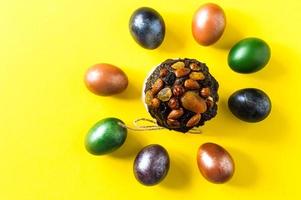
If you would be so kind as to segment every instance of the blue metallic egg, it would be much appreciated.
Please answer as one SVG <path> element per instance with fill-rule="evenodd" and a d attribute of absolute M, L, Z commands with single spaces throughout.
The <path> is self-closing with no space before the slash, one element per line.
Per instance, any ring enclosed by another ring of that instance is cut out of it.
<path fill-rule="evenodd" d="M 138 44 L 147 49 L 154 49 L 160 46 L 164 39 L 165 33 L 165 24 L 162 17 L 161 16 L 157 11 L 151 8 L 146 7 L 142 7 L 142 8 L 137 9 L 132 15 L 129 22 L 129 27 L 131 35 Z"/>

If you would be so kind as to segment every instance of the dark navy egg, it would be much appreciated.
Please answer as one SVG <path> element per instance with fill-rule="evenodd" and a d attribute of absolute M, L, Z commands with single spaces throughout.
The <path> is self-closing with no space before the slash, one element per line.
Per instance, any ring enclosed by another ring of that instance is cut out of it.
<path fill-rule="evenodd" d="M 154 49 L 160 46 L 164 39 L 165 33 L 165 24 L 162 17 L 161 16 L 158 12 L 151 8 L 146 7 L 142 7 L 142 8 L 137 9 L 132 15 L 129 22 L 129 26 L 131 34 L 137 43 L 141 45 L 143 47 L 147 49 Z"/>
<path fill-rule="evenodd" d="M 170 161 L 169 156 L 167 152 L 162 146 L 155 144 L 151 145 L 149 145 L 143 148 L 138 154 L 134 162 L 134 174 L 136 178 L 140 183 L 144 185 L 149 186 L 157 184 L 163 180 L 167 174 L 169 169 L 170 163 Z"/>
<path fill-rule="evenodd" d="M 244 121 L 251 122 L 257 122 L 261 121 L 266 118 L 269 114 L 271 110 L 271 102 L 267 94 L 262 91 L 258 89 L 252 88 L 245 88 L 247 89 L 242 89 L 237 91 L 230 96 L 228 100 L 228 106 L 230 110 L 235 116 Z"/>

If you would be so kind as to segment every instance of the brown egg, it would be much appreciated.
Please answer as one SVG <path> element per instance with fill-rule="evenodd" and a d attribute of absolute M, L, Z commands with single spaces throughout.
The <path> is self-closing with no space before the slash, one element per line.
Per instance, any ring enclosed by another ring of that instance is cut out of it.
<path fill-rule="evenodd" d="M 212 143 L 206 143 L 202 145 L 199 148 L 197 155 L 197 161 L 198 167 L 202 175 L 209 181 L 215 183 L 223 183 L 229 180 L 233 175 L 235 169 L 234 162 L 232 158 L 228 152 L 222 147 L 216 144 Z"/>
<path fill-rule="evenodd" d="M 195 12 L 192 23 L 192 30 L 193 36 L 198 43 L 204 46 L 207 46 L 212 44 L 216 42 L 222 35 L 224 31 L 226 24 L 226 19 L 225 14 L 222 8 L 219 6 L 215 4 L 211 3 L 207 3 L 202 6 Z"/>
<path fill-rule="evenodd" d="M 128 79 L 125 73 L 119 68 L 110 64 L 97 64 L 88 69 L 85 75 L 85 83 L 88 89 L 92 92 L 98 95 L 105 96 L 111 95 L 119 93 L 123 91 L 127 88 L 128 84 Z"/>

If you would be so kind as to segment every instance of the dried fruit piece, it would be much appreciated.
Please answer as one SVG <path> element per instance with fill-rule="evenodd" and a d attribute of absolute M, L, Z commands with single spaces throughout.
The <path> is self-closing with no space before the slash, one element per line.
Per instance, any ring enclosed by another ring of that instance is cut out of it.
<path fill-rule="evenodd" d="M 187 127 L 191 127 L 196 126 L 199 122 L 201 118 L 201 114 L 197 114 L 193 116 L 192 116 L 189 120 L 186 125 Z"/>
<path fill-rule="evenodd" d="M 153 94 L 151 90 L 148 90 L 145 95 L 145 102 L 149 107 L 151 105 L 151 101 L 153 98 Z"/>
<path fill-rule="evenodd" d="M 166 85 L 173 85 L 176 79 L 176 78 L 175 74 L 171 72 L 172 73 L 168 73 L 166 76 L 166 77 L 163 78 L 163 82 L 164 81 Z"/>
<path fill-rule="evenodd" d="M 163 88 L 164 84 L 163 80 L 159 78 L 160 79 L 157 79 L 153 85 L 151 90 L 154 96 L 156 94 Z"/>
<path fill-rule="evenodd" d="M 191 73 L 190 73 L 189 77 L 191 78 L 189 79 L 196 80 L 201 80 L 205 79 L 205 77 L 203 73 L 201 72 L 193 72 Z"/>
<path fill-rule="evenodd" d="M 172 92 L 170 88 L 169 87 L 165 87 L 167 88 L 163 88 L 157 95 L 157 98 L 164 102 L 169 100 L 171 98 L 172 94 Z"/>
<path fill-rule="evenodd" d="M 206 100 L 207 107 L 212 108 L 214 106 L 214 102 L 212 97 L 210 95 Z"/>
<path fill-rule="evenodd" d="M 207 98 L 210 94 L 211 96 L 211 91 L 209 87 L 205 87 L 207 88 L 202 88 L 201 92 L 200 90 L 200 95 L 203 97 Z"/>
<path fill-rule="evenodd" d="M 191 70 L 188 68 L 180 68 L 176 70 L 175 73 L 176 77 L 181 77 L 185 76 L 189 74 Z"/>
<path fill-rule="evenodd" d="M 172 65 L 171 64 L 171 68 L 175 69 L 176 70 L 182 68 L 186 67 L 185 66 L 184 62 L 180 61 L 177 62 Z"/>
<path fill-rule="evenodd" d="M 190 63 L 189 67 L 190 67 L 191 70 L 196 71 L 200 71 L 201 69 L 201 67 L 195 63 Z"/>
<path fill-rule="evenodd" d="M 182 104 L 184 108 L 193 112 L 198 113 L 203 113 L 207 110 L 207 106 L 205 100 L 202 98 L 196 93 L 191 91 L 187 91 L 183 96 L 181 99 Z"/>
<path fill-rule="evenodd" d="M 168 72 L 169 71 L 165 68 L 163 68 L 160 70 L 160 74 L 159 77 L 161 77 L 161 78 L 166 76 Z"/>
<path fill-rule="evenodd" d="M 197 81 L 191 79 L 187 79 L 184 83 L 185 88 L 193 90 L 201 88 L 200 87 L 200 86 Z"/>
<path fill-rule="evenodd" d="M 185 91 L 184 87 L 183 87 L 179 85 L 175 85 L 173 89 L 173 94 L 176 96 L 181 96 Z"/>
<path fill-rule="evenodd" d="M 153 98 L 151 101 L 150 106 L 154 108 L 158 108 L 160 105 L 160 100 L 157 98 Z"/>
<path fill-rule="evenodd" d="M 178 109 L 179 107 L 179 101 L 175 98 L 171 98 L 168 103 L 168 106 L 172 109 Z"/>
<path fill-rule="evenodd" d="M 183 115 L 184 113 L 183 108 L 181 108 L 177 110 L 172 110 L 168 116 L 167 118 L 170 119 L 177 119 Z"/>
<path fill-rule="evenodd" d="M 180 122 L 174 119 L 167 119 L 167 123 L 170 127 L 175 128 L 179 128 L 180 126 Z"/>

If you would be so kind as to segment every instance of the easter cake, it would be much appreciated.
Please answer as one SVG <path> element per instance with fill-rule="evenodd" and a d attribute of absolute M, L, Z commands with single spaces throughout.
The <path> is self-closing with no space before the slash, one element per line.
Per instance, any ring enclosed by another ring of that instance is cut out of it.
<path fill-rule="evenodd" d="M 218 87 L 219 87 L 218 83 L 215 79 L 209 72 L 209 70 L 205 63 L 200 62 L 194 59 L 184 58 L 186 59 L 168 59 L 156 67 L 146 80 L 144 91 L 144 101 L 151 116 L 156 119 L 158 125 L 171 130 L 175 130 L 184 133 L 195 127 L 204 126 L 204 122 L 209 120 L 217 115 Z"/>

